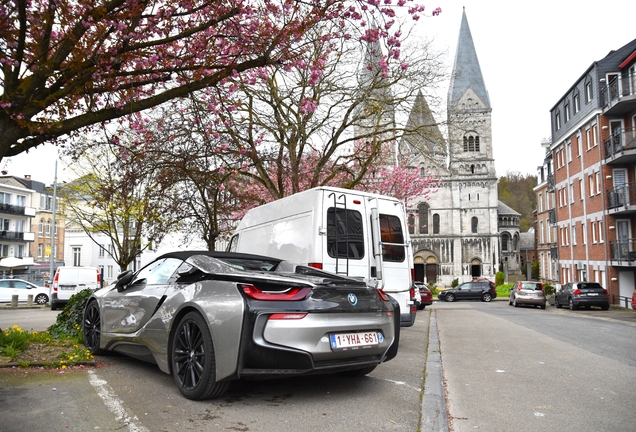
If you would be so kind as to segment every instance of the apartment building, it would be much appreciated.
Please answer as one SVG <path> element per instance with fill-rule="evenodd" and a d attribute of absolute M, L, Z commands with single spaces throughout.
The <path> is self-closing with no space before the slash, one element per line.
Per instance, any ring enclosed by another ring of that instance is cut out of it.
<path fill-rule="evenodd" d="M 543 194 L 543 201 L 548 213 L 547 219 L 538 217 L 544 212 L 537 211 L 537 223 L 549 224 L 555 237 L 542 244 L 545 252 L 542 274 L 563 283 L 578 280 L 597 281 L 607 288 L 614 304 L 621 303 L 621 297 L 631 296 L 635 286 L 636 254 L 635 232 L 636 226 L 636 142 L 635 138 L 636 114 L 636 39 L 591 64 L 550 110 L 552 137 L 544 164 L 545 176 L 535 190 L 539 204 L 539 193 Z M 554 195 L 554 210 L 550 209 L 545 200 L 548 194 Z M 549 276 L 551 269 L 545 267 L 549 261 L 555 264 L 553 275 Z"/>

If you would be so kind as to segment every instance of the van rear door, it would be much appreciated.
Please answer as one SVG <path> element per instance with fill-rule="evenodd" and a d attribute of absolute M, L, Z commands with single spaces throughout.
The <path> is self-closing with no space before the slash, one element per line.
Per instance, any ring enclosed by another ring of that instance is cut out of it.
<path fill-rule="evenodd" d="M 324 193 L 320 224 L 321 228 L 320 247 L 322 258 L 323 270 L 339 274 L 357 277 L 370 278 L 369 270 L 372 253 L 368 248 L 370 235 L 369 226 L 369 218 L 363 196 L 352 193 L 344 193 L 326 190 Z"/>

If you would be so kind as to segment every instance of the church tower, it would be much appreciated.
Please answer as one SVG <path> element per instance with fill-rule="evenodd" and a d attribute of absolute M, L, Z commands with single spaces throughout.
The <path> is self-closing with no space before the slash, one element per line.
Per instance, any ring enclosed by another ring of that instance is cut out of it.
<path fill-rule="evenodd" d="M 425 136 L 418 139 L 406 135 L 399 148 L 403 155 L 406 148 L 419 150 L 421 154 L 411 157 L 411 166 L 428 169 L 432 160 L 441 165 L 443 159 L 447 159 L 447 166 L 437 171 L 427 170 L 441 181 L 428 200 L 412 201 L 409 211 L 409 229 L 413 246 L 415 275 L 416 280 L 426 283 L 435 282 L 441 285 L 449 286 L 455 278 L 459 283 L 484 276 L 492 281 L 500 267 L 497 179 L 495 169 L 492 145 L 491 114 L 492 109 L 466 15 L 464 10 L 462 18 L 447 100 L 448 124 L 447 142 L 442 147 L 429 137 L 440 136 L 437 126 L 429 127 L 428 140 Z M 408 124 L 414 122 L 420 124 L 428 121 L 430 111 L 418 94 Z M 448 152 L 441 152 L 445 146 Z"/>

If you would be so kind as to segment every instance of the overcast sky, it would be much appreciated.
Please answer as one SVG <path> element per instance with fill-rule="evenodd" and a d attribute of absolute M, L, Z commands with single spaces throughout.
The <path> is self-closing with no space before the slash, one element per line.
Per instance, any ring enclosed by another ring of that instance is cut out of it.
<path fill-rule="evenodd" d="M 466 13 L 492 107 L 493 146 L 498 176 L 511 172 L 535 175 L 537 166 L 543 163 L 544 151 L 539 143 L 550 136 L 549 110 L 591 64 L 636 38 L 636 0 L 616 0 L 608 3 L 589 0 L 554 0 L 514 1 L 492 0 L 436 1 L 423 0 L 429 13 L 436 7 L 441 7 L 442 15 L 420 19 L 417 30 L 425 37 L 432 40 L 440 51 L 448 50 L 448 71 L 452 67 L 462 13 L 462 7 L 466 7 Z M 1 161 L 0 166 L 14 176 L 31 175 L 34 180 L 52 183 L 57 149 L 51 145 L 45 145 L 27 154 Z M 67 178 L 67 172 L 62 164 L 58 164 L 58 180 Z M 445 98 L 448 87 L 442 89 Z"/>

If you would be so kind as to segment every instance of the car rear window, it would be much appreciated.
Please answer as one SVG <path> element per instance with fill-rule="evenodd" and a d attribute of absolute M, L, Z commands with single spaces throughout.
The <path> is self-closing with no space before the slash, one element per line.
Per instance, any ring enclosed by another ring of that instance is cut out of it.
<path fill-rule="evenodd" d="M 595 282 L 590 282 L 586 283 L 579 283 L 578 286 L 579 289 L 603 289 L 603 287 L 599 284 Z"/>
<path fill-rule="evenodd" d="M 540 283 L 523 283 L 521 287 L 522 289 L 527 290 L 542 290 L 542 287 Z"/>

